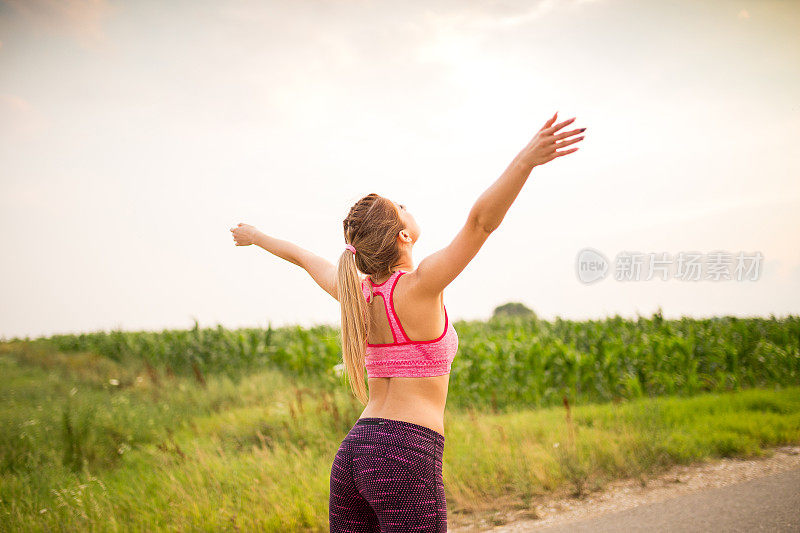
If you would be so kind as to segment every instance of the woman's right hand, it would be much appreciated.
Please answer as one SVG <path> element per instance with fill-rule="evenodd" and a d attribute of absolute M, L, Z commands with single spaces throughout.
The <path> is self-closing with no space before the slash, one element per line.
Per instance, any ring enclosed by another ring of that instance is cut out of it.
<path fill-rule="evenodd" d="M 554 125 L 557 115 L 557 111 L 543 126 L 518 156 L 522 162 L 532 167 L 546 163 L 554 159 L 577 151 L 578 147 L 566 150 L 557 151 L 582 140 L 585 136 L 574 137 L 587 129 L 585 128 L 575 129 L 561 133 L 557 132 L 574 121 L 575 117 Z"/>
<path fill-rule="evenodd" d="M 234 241 L 236 246 L 246 246 L 254 244 L 256 236 L 259 230 L 253 226 L 248 224 L 240 223 L 235 227 L 229 229 L 233 234 Z"/>

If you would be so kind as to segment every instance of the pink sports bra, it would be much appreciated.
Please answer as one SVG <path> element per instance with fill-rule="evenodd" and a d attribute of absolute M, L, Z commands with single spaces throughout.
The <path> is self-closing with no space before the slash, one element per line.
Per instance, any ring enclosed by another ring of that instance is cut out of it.
<path fill-rule="evenodd" d="M 371 302 L 369 283 L 374 294 L 382 295 L 387 318 L 395 342 L 383 344 L 366 344 L 365 365 L 368 377 L 426 377 L 443 375 L 450 373 L 451 365 L 458 349 L 458 334 L 449 320 L 444 303 L 445 323 L 444 331 L 438 338 L 428 341 L 411 341 L 405 333 L 395 310 L 392 298 L 397 281 L 407 271 L 397 270 L 387 280 L 379 285 L 374 285 L 369 277 L 362 281 L 361 286 L 367 302 Z"/>

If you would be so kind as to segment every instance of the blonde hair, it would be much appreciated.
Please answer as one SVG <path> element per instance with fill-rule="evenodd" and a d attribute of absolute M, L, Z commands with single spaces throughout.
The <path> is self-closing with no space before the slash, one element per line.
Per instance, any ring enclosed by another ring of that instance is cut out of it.
<path fill-rule="evenodd" d="M 366 341 L 370 330 L 367 302 L 362 292 L 359 271 L 369 275 L 374 279 L 390 275 L 401 259 L 397 236 L 405 227 L 392 201 L 372 192 L 361 199 L 352 206 L 347 216 L 343 221 L 345 242 L 356 248 L 356 254 L 345 248 L 338 261 L 337 290 L 341 308 L 341 325 L 342 353 L 345 372 L 352 392 L 365 406 L 369 400 L 364 380 L 365 372 Z"/>

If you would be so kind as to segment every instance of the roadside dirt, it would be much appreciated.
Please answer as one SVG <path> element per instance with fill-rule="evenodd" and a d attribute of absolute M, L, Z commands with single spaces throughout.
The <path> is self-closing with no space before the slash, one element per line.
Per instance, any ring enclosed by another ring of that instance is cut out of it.
<path fill-rule="evenodd" d="M 772 455 L 766 458 L 748 459 L 726 459 L 686 466 L 677 466 L 660 475 L 649 478 L 644 487 L 638 480 L 630 479 L 609 483 L 603 490 L 591 493 L 582 498 L 558 497 L 537 501 L 532 509 L 469 516 L 448 516 L 448 533 L 482 532 L 486 531 L 512 533 L 535 530 L 543 527 L 595 517 L 714 487 L 721 487 L 756 478 L 800 468 L 800 446 L 786 446 L 772 449 Z"/>

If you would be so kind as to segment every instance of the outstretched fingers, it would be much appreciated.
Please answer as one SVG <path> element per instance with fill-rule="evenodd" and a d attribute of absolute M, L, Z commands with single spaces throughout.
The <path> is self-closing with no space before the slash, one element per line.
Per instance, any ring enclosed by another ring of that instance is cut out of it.
<path fill-rule="evenodd" d="M 585 131 L 587 128 L 580 128 L 571 130 L 554 135 L 553 140 L 558 141 L 579 134 Z"/>
<path fill-rule="evenodd" d="M 557 117 L 558 111 L 548 120 L 547 120 L 540 130 L 541 131 L 548 128 L 552 126 L 555 121 Z"/>
<path fill-rule="evenodd" d="M 565 147 L 573 144 L 579 142 L 584 139 L 584 136 L 581 136 L 574 139 L 561 141 L 556 143 L 555 144 L 556 149 L 563 148 Z"/>
<path fill-rule="evenodd" d="M 580 128 L 559 132 L 576 120 L 576 116 L 556 123 L 558 112 L 556 112 L 543 126 L 523 150 L 520 155 L 527 161 L 536 165 L 540 165 L 561 156 L 573 153 L 579 148 L 563 149 L 583 140 L 585 128 Z"/>
<path fill-rule="evenodd" d="M 576 117 L 572 118 L 554 125 L 544 129 L 543 133 L 547 135 L 551 135 L 558 131 L 564 127 L 570 124 L 574 121 Z"/>
<path fill-rule="evenodd" d="M 562 156 L 567 155 L 576 151 L 580 148 L 576 147 L 574 148 L 562 151 L 556 151 L 552 153 L 550 157 L 549 156 L 547 160 L 548 162 L 554 159 Z"/>

